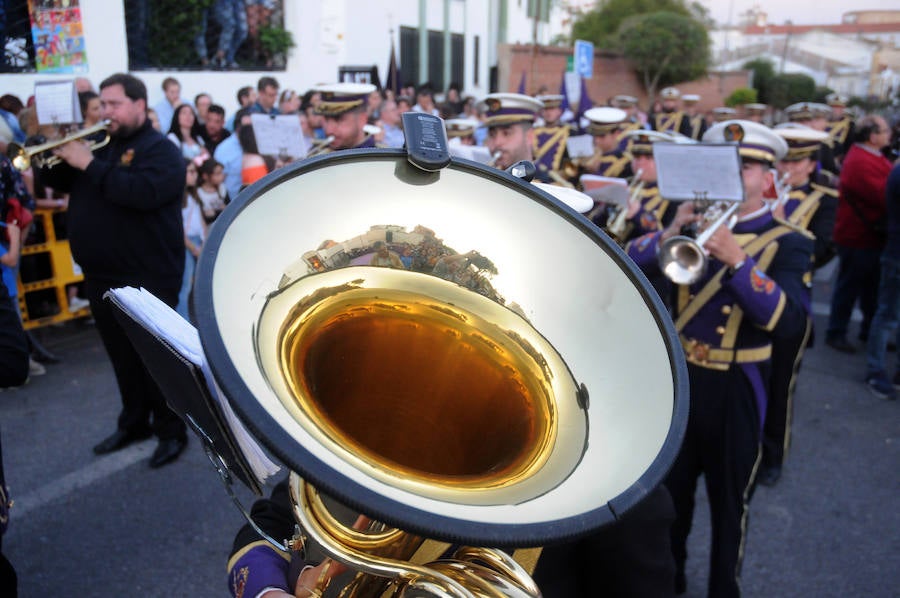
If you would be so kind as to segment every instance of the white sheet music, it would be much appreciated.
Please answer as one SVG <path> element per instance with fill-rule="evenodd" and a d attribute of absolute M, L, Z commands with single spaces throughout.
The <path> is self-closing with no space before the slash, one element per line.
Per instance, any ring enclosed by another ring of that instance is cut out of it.
<path fill-rule="evenodd" d="M 279 472 L 281 468 L 270 460 L 262 448 L 250 434 L 236 415 L 215 381 L 203 350 L 197 329 L 153 294 L 143 288 L 123 287 L 108 291 L 119 301 L 123 308 L 143 326 L 163 339 L 176 351 L 201 369 L 208 386 L 249 465 L 258 479 L 263 481 Z"/>
<path fill-rule="evenodd" d="M 483 164 L 487 164 L 491 162 L 492 156 L 488 148 L 481 146 L 471 146 L 460 143 L 456 137 L 448 142 L 448 151 L 452 157 L 462 158 Z"/>
<path fill-rule="evenodd" d="M 584 174 L 580 176 L 579 181 L 581 183 L 584 193 L 596 201 L 600 201 L 605 203 L 624 206 L 628 202 L 629 196 L 629 184 L 627 180 L 623 178 L 599 176 L 601 175 Z"/>
<path fill-rule="evenodd" d="M 570 136 L 567 140 L 567 151 L 570 158 L 579 158 L 592 156 L 594 152 L 593 141 L 593 135 L 584 135 Z"/>
<path fill-rule="evenodd" d="M 278 115 L 273 117 L 265 114 L 252 114 L 251 119 L 259 153 L 276 157 L 289 157 L 293 159 L 304 158 L 309 152 L 309 145 L 302 133 L 299 117 L 295 115 Z"/>
<path fill-rule="evenodd" d="M 689 201 L 701 197 L 716 201 L 744 201 L 744 192 L 741 171 L 741 163 L 737 144 L 700 144 L 692 145 L 672 143 L 653 143 L 653 149 L 660 195 L 667 200 L 678 201 Z"/>
<path fill-rule="evenodd" d="M 83 122 L 77 93 L 73 81 L 51 82 L 39 82 L 35 84 L 35 104 L 39 125 L 45 125 L 70 124 Z"/>

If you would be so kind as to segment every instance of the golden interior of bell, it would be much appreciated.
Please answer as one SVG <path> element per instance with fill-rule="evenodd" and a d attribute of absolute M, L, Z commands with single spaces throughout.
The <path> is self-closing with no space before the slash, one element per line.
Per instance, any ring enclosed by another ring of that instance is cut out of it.
<path fill-rule="evenodd" d="M 323 297 L 321 292 L 312 305 L 297 306 L 282 327 L 278 349 L 283 373 L 299 410 L 327 438 L 378 470 L 387 470 L 394 476 L 460 489 L 505 486 L 527 476 L 545 462 L 557 435 L 556 409 L 547 361 L 534 347 L 540 346 L 505 325 L 426 295 L 391 289 L 358 288 Z M 484 297 L 476 296 L 491 311 L 509 318 L 521 318 Z"/>

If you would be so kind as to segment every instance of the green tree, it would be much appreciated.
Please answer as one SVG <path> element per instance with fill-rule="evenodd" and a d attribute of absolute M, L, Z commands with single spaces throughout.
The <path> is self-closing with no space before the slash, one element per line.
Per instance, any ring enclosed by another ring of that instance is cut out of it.
<path fill-rule="evenodd" d="M 769 96 L 769 103 L 778 108 L 783 108 L 791 104 L 798 102 L 807 101 L 814 96 L 816 85 L 814 79 L 807 75 L 795 73 L 789 74 L 782 74 L 775 76 L 771 83 L 771 88 Z"/>
<path fill-rule="evenodd" d="M 753 71 L 752 83 L 757 92 L 759 102 L 770 104 L 772 100 L 770 96 L 772 83 L 776 76 L 774 64 L 770 60 L 761 58 L 746 62 L 741 68 Z"/>
<path fill-rule="evenodd" d="M 598 7 L 586 13 L 573 23 L 572 32 L 573 39 L 580 39 L 593 42 L 596 47 L 611 50 L 617 50 L 617 33 L 621 25 L 629 18 L 639 15 L 663 11 L 688 16 L 692 16 L 692 10 L 686 5 L 685 0 L 605 0 L 598 3 Z"/>
<path fill-rule="evenodd" d="M 736 88 L 725 100 L 725 105 L 731 107 L 739 106 L 757 102 L 757 90 L 752 88 Z"/>
<path fill-rule="evenodd" d="M 654 101 L 658 87 L 698 78 L 705 74 L 710 60 L 710 43 L 707 30 L 702 24 L 690 17 L 670 12 L 658 12 L 633 17 L 622 24 L 618 36 L 620 50 L 640 77 L 648 93 L 651 106 Z"/>

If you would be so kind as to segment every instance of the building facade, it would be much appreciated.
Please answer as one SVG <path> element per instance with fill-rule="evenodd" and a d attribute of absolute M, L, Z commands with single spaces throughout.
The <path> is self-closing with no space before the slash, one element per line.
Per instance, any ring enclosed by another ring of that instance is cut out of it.
<path fill-rule="evenodd" d="M 296 45 L 275 69 L 250 70 L 246 65 L 236 69 L 215 70 L 196 64 L 144 66 L 136 57 L 135 46 L 147 16 L 160 3 L 149 0 L 71 0 L 65 5 L 78 8 L 83 60 L 67 72 L 33 72 L 28 63 L 36 59 L 26 55 L 26 45 L 31 48 L 27 23 L 18 32 L 4 31 L 3 44 L 19 63 L 2 75 L 2 93 L 13 93 L 24 100 L 32 94 L 35 82 L 86 76 L 96 85 L 113 72 L 130 71 L 146 81 L 151 106 L 162 99 L 161 81 L 172 75 L 182 83 L 182 96 L 189 99 L 199 92 L 211 93 L 213 100 L 231 110 L 235 104 L 234 92 L 244 85 L 254 85 L 261 75 L 273 75 L 284 88 L 302 92 L 320 83 L 337 81 L 340 75 L 349 80 L 366 80 L 376 74 L 383 85 L 393 44 L 404 85 L 417 85 L 429 81 L 439 94 L 452 82 L 459 84 L 465 94 L 480 97 L 497 88 L 498 45 L 513 42 L 547 44 L 571 26 L 572 6 L 579 4 L 576 0 L 349 0 L 275 0 L 269 3 Z M 158 34 L 145 41 L 151 48 L 167 40 Z M 27 20 L 28 0 L 10 0 L 23 6 Z"/>

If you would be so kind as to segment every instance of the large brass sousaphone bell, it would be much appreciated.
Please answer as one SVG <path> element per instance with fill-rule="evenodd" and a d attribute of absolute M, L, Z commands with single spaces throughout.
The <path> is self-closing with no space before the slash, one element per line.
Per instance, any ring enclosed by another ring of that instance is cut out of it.
<path fill-rule="evenodd" d="M 529 547 L 580 537 L 616 519 L 661 481 L 677 452 L 688 416 L 685 365 L 673 326 L 654 291 L 619 249 L 589 222 L 542 191 L 503 172 L 461 160 L 433 173 L 409 164 L 404 151 L 375 149 L 332 153 L 299 163 L 265 178 L 242 193 L 213 226 L 199 264 L 193 299 L 201 338 L 217 382 L 251 432 L 293 472 L 297 516 L 318 540 L 321 514 L 306 482 L 374 519 L 418 535 L 454 543 L 488 547 Z M 453 596 L 480 595 L 476 590 L 463 589 L 466 565 L 445 566 L 436 575 L 388 572 L 364 555 L 364 538 L 337 558 L 373 575 L 398 576 L 422 592 Z M 474 556 L 473 576 L 495 588 L 507 582 L 483 580 L 485 564 L 501 553 L 490 551 Z M 434 589 L 443 578 L 454 580 L 449 589 Z"/>

